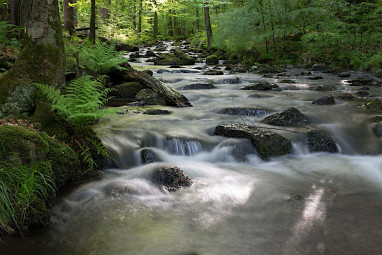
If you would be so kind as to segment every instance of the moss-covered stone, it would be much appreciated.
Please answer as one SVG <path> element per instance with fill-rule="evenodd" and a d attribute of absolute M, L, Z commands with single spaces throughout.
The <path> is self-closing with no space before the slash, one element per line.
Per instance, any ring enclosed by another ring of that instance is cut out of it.
<path fill-rule="evenodd" d="M 334 153 L 338 152 L 338 149 L 335 142 L 333 140 L 327 133 L 321 130 L 311 130 L 306 133 L 307 142 L 308 142 L 309 151 L 312 152 L 327 152 Z"/>
<path fill-rule="evenodd" d="M 72 72 L 76 73 L 78 69 L 78 61 L 76 57 L 75 56 L 71 56 L 69 54 L 66 58 L 65 74 L 66 73 Z"/>
<path fill-rule="evenodd" d="M 33 114 L 35 110 L 36 106 L 35 88 L 29 85 L 24 86 L 19 86 L 15 88 L 8 98 L 6 103 L 0 106 L 0 118 L 5 118 L 10 116 L 23 117 L 29 116 Z"/>
<path fill-rule="evenodd" d="M 303 114 L 297 109 L 293 107 L 290 108 L 280 113 L 276 113 L 269 116 L 262 120 L 262 124 L 263 123 L 276 126 L 301 126 L 310 123 L 310 118 Z"/>
<path fill-rule="evenodd" d="M 114 91 L 113 91 L 108 95 L 118 98 L 134 98 L 137 94 L 137 93 L 143 89 L 147 88 L 147 87 L 138 82 L 127 82 L 113 87 Z"/>
<path fill-rule="evenodd" d="M 284 137 L 276 133 L 261 130 L 257 127 L 244 125 L 240 124 L 221 124 L 216 127 L 214 134 L 227 137 L 240 138 L 245 138 L 250 140 L 256 149 L 258 153 L 262 159 L 267 159 L 270 157 L 279 156 L 291 153 L 292 151 L 292 147 L 291 142 Z"/>
<path fill-rule="evenodd" d="M 214 55 L 211 55 L 207 57 L 206 60 L 206 64 L 210 65 L 214 65 L 219 63 L 219 59 Z"/>
<path fill-rule="evenodd" d="M 175 51 L 174 54 L 167 53 L 163 53 L 159 55 L 155 58 L 154 63 L 156 65 L 191 65 L 195 64 L 195 60 L 179 49 Z"/>
<path fill-rule="evenodd" d="M 148 89 L 143 89 L 136 95 L 136 99 L 143 102 L 148 105 L 166 105 L 166 100 L 160 95 L 152 90 Z"/>

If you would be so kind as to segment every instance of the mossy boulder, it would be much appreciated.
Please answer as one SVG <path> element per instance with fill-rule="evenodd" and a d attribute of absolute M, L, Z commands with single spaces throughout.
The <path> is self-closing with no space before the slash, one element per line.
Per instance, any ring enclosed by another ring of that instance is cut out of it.
<path fill-rule="evenodd" d="M 322 97 L 313 101 L 312 104 L 323 105 L 332 105 L 336 104 L 335 101 L 334 97 L 332 96 L 326 96 Z"/>
<path fill-rule="evenodd" d="M 139 101 L 143 101 L 145 104 L 150 105 L 166 105 L 166 100 L 159 94 L 150 89 L 144 89 L 140 91 L 139 91 L 136 96 L 135 98 Z"/>
<path fill-rule="evenodd" d="M 154 162 L 158 162 L 160 161 L 158 157 L 153 150 L 149 149 L 143 149 L 140 154 L 141 154 L 141 159 L 143 164 L 154 163 Z"/>
<path fill-rule="evenodd" d="M 71 56 L 69 54 L 66 58 L 66 62 L 65 71 L 67 73 L 74 72 L 75 74 L 78 70 L 78 60 L 75 56 Z"/>
<path fill-rule="evenodd" d="M 310 152 L 327 152 L 334 153 L 338 152 L 338 149 L 335 142 L 333 140 L 325 131 L 319 130 L 311 130 L 306 133 L 307 143 L 308 141 L 308 147 Z"/>
<path fill-rule="evenodd" d="M 270 82 L 262 81 L 258 81 L 258 82 L 248 85 L 244 86 L 246 87 L 241 88 L 241 90 L 251 90 L 266 91 L 268 90 L 279 91 L 280 89 L 278 85 L 269 83 Z"/>
<path fill-rule="evenodd" d="M 6 103 L 0 106 L 0 118 L 5 118 L 10 116 L 23 117 L 30 116 L 35 112 L 36 106 L 36 101 L 35 88 L 29 84 L 29 86 L 19 86 L 14 89 L 8 98 Z"/>
<path fill-rule="evenodd" d="M 293 107 L 290 108 L 280 113 L 276 113 L 269 116 L 262 120 L 262 124 L 263 123 L 276 126 L 301 126 L 310 123 L 310 118 L 303 114 L 297 109 Z"/>
<path fill-rule="evenodd" d="M 207 57 L 206 60 L 206 64 L 211 65 L 215 65 L 219 63 L 219 60 L 215 55 L 211 55 Z"/>
<path fill-rule="evenodd" d="M 114 91 L 113 91 L 108 95 L 118 98 L 135 98 L 135 97 L 139 91 L 143 90 L 141 89 L 146 89 L 147 87 L 138 82 L 126 82 L 128 83 L 123 83 L 115 86 L 113 87 Z"/>
<path fill-rule="evenodd" d="M 24 128 L 19 126 L 0 126 L 0 140 L 1 144 L 0 155 L 0 162 L 6 162 L 13 165 L 24 165 L 37 162 L 49 162 L 52 167 L 52 179 L 55 181 L 57 189 L 63 187 L 65 183 L 74 177 L 80 169 L 80 166 L 78 156 L 69 146 L 50 137 L 46 133 L 36 131 L 36 130 Z"/>
<path fill-rule="evenodd" d="M 222 124 L 215 127 L 214 135 L 236 138 L 245 138 L 250 140 L 256 149 L 260 157 L 265 160 L 271 157 L 284 155 L 292 153 L 292 147 L 291 142 L 284 137 L 276 133 L 262 130 L 254 126 L 251 126 L 239 124 Z"/>
<path fill-rule="evenodd" d="M 156 65 L 193 65 L 195 64 L 195 60 L 179 49 L 175 51 L 174 54 L 168 53 L 164 53 L 160 54 L 155 58 L 154 63 Z"/>

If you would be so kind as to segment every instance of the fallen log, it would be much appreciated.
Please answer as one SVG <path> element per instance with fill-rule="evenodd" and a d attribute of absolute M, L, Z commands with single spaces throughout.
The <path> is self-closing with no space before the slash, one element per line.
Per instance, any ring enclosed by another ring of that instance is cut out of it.
<path fill-rule="evenodd" d="M 81 28 L 75 28 L 75 31 L 83 31 L 90 30 L 90 27 L 85 27 Z M 95 29 L 98 29 L 98 27 L 95 27 Z"/>
<path fill-rule="evenodd" d="M 179 107 L 191 107 L 192 105 L 185 96 L 184 96 L 170 87 L 144 72 L 141 72 L 134 69 L 127 63 L 121 64 L 126 70 L 122 71 L 125 80 L 135 81 L 140 83 L 146 86 L 155 92 L 161 95 L 165 98 L 169 105 Z"/>

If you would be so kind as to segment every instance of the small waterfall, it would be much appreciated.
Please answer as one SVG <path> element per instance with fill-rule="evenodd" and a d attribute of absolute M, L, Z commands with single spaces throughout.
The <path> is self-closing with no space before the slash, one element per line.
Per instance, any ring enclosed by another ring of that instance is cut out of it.
<path fill-rule="evenodd" d="M 202 151 L 203 147 L 199 141 L 191 140 L 185 140 L 178 138 L 170 138 L 166 140 L 165 145 L 165 149 L 170 153 L 178 155 L 182 155 L 187 156 L 194 155 L 199 152 Z"/>

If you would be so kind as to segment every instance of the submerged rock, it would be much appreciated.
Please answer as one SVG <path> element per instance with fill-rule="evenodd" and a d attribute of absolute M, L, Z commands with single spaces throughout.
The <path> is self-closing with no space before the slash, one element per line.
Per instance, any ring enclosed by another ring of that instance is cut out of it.
<path fill-rule="evenodd" d="M 341 72 L 341 74 L 340 72 L 338 76 L 341 78 L 347 78 L 351 76 L 351 74 L 346 72 Z"/>
<path fill-rule="evenodd" d="M 336 104 L 335 101 L 334 97 L 332 96 L 326 96 L 322 97 L 313 101 L 312 104 L 323 105 L 332 105 Z"/>
<path fill-rule="evenodd" d="M 151 181 L 156 184 L 162 186 L 169 191 L 175 191 L 181 188 L 188 187 L 192 185 L 192 181 L 191 178 L 186 175 L 181 169 L 174 165 L 168 164 L 164 164 L 166 165 L 160 165 L 155 168 L 150 178 Z"/>
<path fill-rule="evenodd" d="M 253 84 L 248 85 L 240 89 L 243 90 L 257 90 L 261 91 L 272 90 L 276 90 L 276 91 L 280 90 L 279 86 L 275 84 L 272 84 L 268 82 L 264 81 L 260 81 Z"/>
<path fill-rule="evenodd" d="M 374 128 L 375 133 L 378 137 L 382 137 L 382 122 L 381 122 L 377 124 L 376 124 Z"/>
<path fill-rule="evenodd" d="M 309 151 L 312 152 L 327 152 L 334 153 L 338 152 L 338 149 L 335 142 L 333 140 L 326 132 L 319 130 L 311 130 L 306 133 Z"/>
<path fill-rule="evenodd" d="M 374 80 L 374 79 L 366 77 L 363 77 L 355 79 L 351 80 L 348 80 L 349 85 L 352 86 L 374 86 L 378 85 L 377 81 Z"/>
<path fill-rule="evenodd" d="M 253 126 L 244 125 L 240 124 L 222 124 L 215 127 L 214 135 L 236 138 L 245 138 L 250 140 L 256 149 L 258 153 L 262 159 L 267 159 L 274 156 L 279 156 L 291 153 L 292 151 L 292 146 L 290 142 L 284 137 L 278 134 L 269 131 L 265 131 Z"/>
<path fill-rule="evenodd" d="M 278 126 L 301 126 L 310 123 L 310 118 L 303 114 L 297 109 L 293 107 L 290 108 L 280 113 L 276 113 L 269 116 L 262 120 L 262 123 Z"/>
<path fill-rule="evenodd" d="M 361 97 L 366 97 L 370 95 L 370 93 L 364 90 L 360 90 L 356 92 L 357 95 Z"/>
<path fill-rule="evenodd" d="M 183 90 L 196 89 L 213 89 L 217 88 L 213 85 L 209 83 L 197 83 L 193 84 L 187 85 L 182 88 Z"/>
<path fill-rule="evenodd" d="M 140 154 L 141 154 L 141 159 L 143 164 L 154 163 L 154 162 L 158 162 L 160 161 L 156 154 L 150 149 L 143 149 Z"/>
<path fill-rule="evenodd" d="M 324 78 L 321 76 L 309 76 L 308 79 L 311 80 L 319 80 Z"/>
<path fill-rule="evenodd" d="M 351 100 L 355 98 L 355 96 L 350 93 L 345 93 L 343 94 L 338 96 L 339 99 L 346 100 Z"/>
<path fill-rule="evenodd" d="M 284 79 L 284 80 L 279 81 L 279 83 L 285 83 L 293 84 L 297 83 L 293 80 L 288 79 Z"/>
<path fill-rule="evenodd" d="M 229 107 L 224 109 L 220 112 L 223 114 L 235 115 L 252 116 L 258 116 L 268 114 L 273 112 L 272 110 L 256 108 L 252 108 L 236 107 Z"/>
<path fill-rule="evenodd" d="M 215 70 L 209 70 L 205 72 L 204 71 L 203 75 L 224 75 L 223 71 Z"/>
<path fill-rule="evenodd" d="M 172 113 L 171 111 L 158 109 L 148 109 L 150 110 L 146 110 L 144 113 L 144 114 L 151 115 L 167 115 Z"/>

